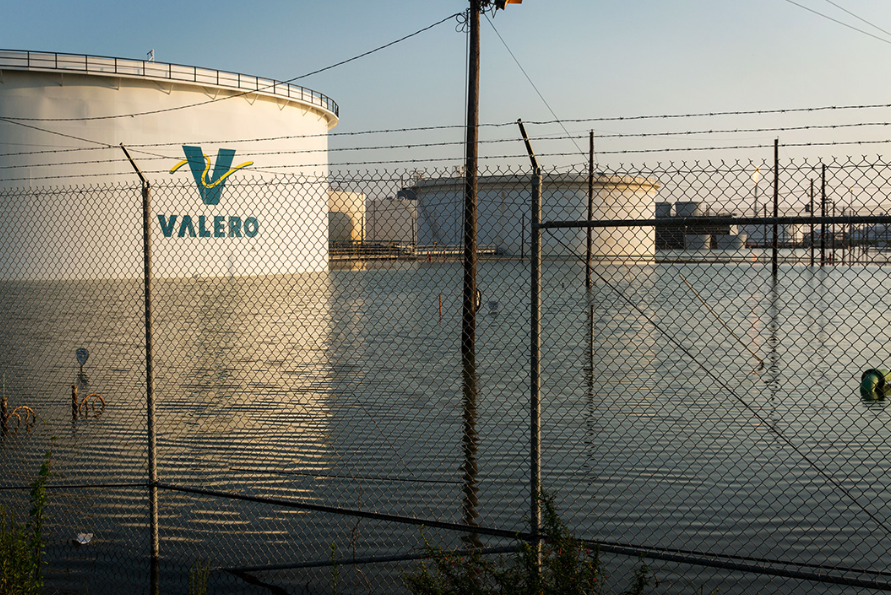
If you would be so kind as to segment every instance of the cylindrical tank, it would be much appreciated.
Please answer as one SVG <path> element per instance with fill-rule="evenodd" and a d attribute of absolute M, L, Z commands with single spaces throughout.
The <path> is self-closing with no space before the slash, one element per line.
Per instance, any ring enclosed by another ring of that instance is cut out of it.
<path fill-rule="evenodd" d="M 720 250 L 739 250 L 744 249 L 747 238 L 746 234 L 722 234 L 715 236 L 716 246 Z"/>
<path fill-rule="evenodd" d="M 671 217 L 672 213 L 672 203 L 668 202 L 657 202 L 655 206 L 655 212 L 656 218 L 667 218 Z"/>
<path fill-rule="evenodd" d="M 338 106 L 324 95 L 293 85 L 247 75 L 172 64 L 79 55 L 0 51 L 0 135 L 10 147 L 64 147 L 66 151 L 6 151 L 0 155 L 0 278 L 124 278 L 141 276 L 142 217 L 139 179 L 118 145 L 126 145 L 151 185 L 154 271 L 157 276 L 285 274 L 326 270 L 328 250 L 327 133 L 338 121 Z M 16 118 L 40 120 L 41 126 L 13 125 Z M 300 176 L 301 184 L 288 184 L 282 173 Z"/>
<path fill-rule="evenodd" d="M 366 194 L 362 193 L 329 190 L 329 243 L 339 243 L 362 242 L 366 234 L 365 225 L 366 216 L 365 209 Z"/>
<path fill-rule="evenodd" d="M 703 215 L 700 202 L 678 202 L 675 206 L 676 217 L 695 217 Z"/>
<path fill-rule="evenodd" d="M 368 240 L 376 242 L 395 242 L 405 244 L 415 244 L 417 237 L 417 200 L 403 198 L 389 198 L 385 199 L 369 201 L 367 208 L 368 228 Z"/>
<path fill-rule="evenodd" d="M 780 242 L 791 244 L 798 244 L 803 242 L 805 225 L 803 224 L 790 224 L 792 223 L 780 226 Z"/>
<path fill-rule="evenodd" d="M 515 256 L 529 252 L 531 212 L 531 178 L 527 176 L 481 176 L 478 180 L 478 245 L 481 250 L 494 249 L 497 254 Z M 460 246 L 463 241 L 463 220 L 464 178 L 449 177 L 420 180 L 413 189 L 418 199 L 418 245 Z M 593 220 L 654 219 L 655 198 L 659 185 L 657 181 L 640 177 L 600 175 L 594 178 Z M 570 174 L 552 174 L 544 176 L 542 184 L 542 219 L 548 221 L 587 221 L 588 177 Z M 593 256 L 598 259 L 621 258 L 653 259 L 655 255 L 655 234 L 651 226 L 620 228 L 595 228 L 592 235 Z M 554 229 L 543 235 L 542 252 L 544 256 L 585 255 L 587 242 L 585 229 Z"/>
<path fill-rule="evenodd" d="M 711 234 L 689 234 L 685 236 L 685 250 L 702 250 L 709 249 L 711 245 Z"/>

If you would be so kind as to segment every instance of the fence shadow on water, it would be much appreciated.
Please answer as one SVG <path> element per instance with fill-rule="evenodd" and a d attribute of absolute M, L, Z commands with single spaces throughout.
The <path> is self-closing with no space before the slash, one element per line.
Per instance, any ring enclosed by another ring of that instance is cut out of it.
<path fill-rule="evenodd" d="M 449 547 L 503 548 L 529 530 L 530 244 L 532 238 L 529 171 L 480 172 L 476 390 L 462 386 L 462 181 L 444 172 L 337 175 L 328 180 L 229 181 L 218 205 L 204 205 L 192 186 L 152 185 L 153 335 L 160 592 L 185 592 L 190 568 L 203 559 L 211 564 L 209 592 L 398 592 L 427 541 Z M 545 174 L 542 188 L 541 479 L 576 536 L 601 544 L 617 591 L 640 555 L 651 565 L 653 593 L 865 592 L 891 589 L 883 558 L 891 542 L 889 413 L 885 394 L 859 394 L 860 375 L 889 360 L 889 164 L 853 162 L 783 164 L 774 209 L 773 163 L 702 165 Z M 141 194 L 137 186 L 0 191 L 0 356 L 5 420 L 0 446 L 0 504 L 27 515 L 28 488 L 54 435 L 46 529 L 46 583 L 53 592 L 149 592 L 151 581 Z M 72 385 L 80 397 L 99 394 L 105 408 L 72 407 Z M 37 424 L 20 424 L 11 413 L 23 405 L 35 410 Z M 81 370 L 75 348 L 90 354 Z"/>

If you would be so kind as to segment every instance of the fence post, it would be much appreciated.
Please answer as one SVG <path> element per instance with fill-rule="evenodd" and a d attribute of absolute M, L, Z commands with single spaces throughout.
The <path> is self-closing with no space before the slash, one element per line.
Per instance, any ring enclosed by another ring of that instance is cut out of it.
<path fill-rule="evenodd" d="M 531 249 L 531 292 L 530 335 L 531 339 L 530 362 L 531 391 L 530 398 L 530 465 L 531 469 L 530 478 L 531 499 L 530 522 L 530 529 L 534 539 L 534 545 L 540 560 L 541 544 L 539 538 L 541 510 L 540 505 L 541 481 L 541 466 L 540 407 L 541 391 L 540 374 L 541 370 L 540 361 L 541 343 L 540 339 L 541 325 L 540 317 L 541 311 L 541 215 L 541 169 L 536 167 L 532 178 Z"/>
<path fill-rule="evenodd" d="M 810 267 L 814 266 L 815 259 L 814 234 L 814 224 L 813 220 L 815 216 L 814 207 L 814 186 L 813 179 L 810 179 L 810 185 L 809 196 L 810 200 L 809 207 L 811 220 L 810 227 Z"/>
<path fill-rule="evenodd" d="M 144 269 L 145 334 L 146 366 L 146 395 L 147 417 L 148 461 L 149 487 L 149 500 L 151 556 L 153 568 L 157 565 L 159 557 L 159 543 L 156 454 L 153 352 L 151 258 L 150 185 L 146 181 L 143 185 L 143 235 Z"/>
<path fill-rule="evenodd" d="M 594 137 L 592 129 L 589 136 L 589 152 L 588 175 L 587 220 L 590 223 L 593 217 L 593 186 L 594 174 L 593 169 L 594 161 L 593 157 L 594 151 Z M 592 282 L 591 275 L 592 245 L 592 228 L 588 226 L 586 232 L 586 259 L 585 286 L 587 291 L 590 291 Z"/>
<path fill-rule="evenodd" d="M 71 405 L 72 421 L 76 421 L 78 414 L 78 394 L 76 385 L 71 385 Z"/>
<path fill-rule="evenodd" d="M 774 196 L 773 215 L 774 219 L 773 226 L 772 253 L 772 275 L 775 280 L 778 272 L 778 224 L 776 220 L 778 216 L 779 177 L 778 141 L 778 139 L 775 139 L 774 148 Z"/>
<path fill-rule="evenodd" d="M 826 169 L 825 164 L 821 164 L 821 220 L 822 218 L 821 225 L 820 268 L 824 267 L 826 258 L 825 250 L 826 246 L 825 238 L 826 232 L 826 225 L 825 221 L 826 213 Z"/>
<path fill-rule="evenodd" d="M 536 554 L 537 568 L 540 569 L 541 559 L 540 520 L 541 516 L 541 490 L 540 387 L 540 361 L 541 343 L 540 339 L 541 283 L 541 214 L 542 176 L 540 167 L 522 121 L 517 120 L 533 170 L 531 189 L 531 200 L 530 271 L 531 275 L 530 286 L 530 457 L 530 529 Z"/>
<path fill-rule="evenodd" d="M 149 489 L 150 560 L 150 594 L 155 595 L 159 594 L 159 543 L 155 422 L 153 353 L 152 293 L 151 272 L 152 268 L 150 202 L 151 198 L 150 185 L 141 172 L 125 147 L 121 144 L 122 149 L 142 182 L 143 255 L 145 348 L 147 427 L 147 454 Z"/>

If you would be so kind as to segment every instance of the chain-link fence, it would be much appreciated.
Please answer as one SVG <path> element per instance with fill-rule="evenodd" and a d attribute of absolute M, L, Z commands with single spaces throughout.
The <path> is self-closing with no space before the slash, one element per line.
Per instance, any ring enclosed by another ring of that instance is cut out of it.
<path fill-rule="evenodd" d="M 651 569 L 650 593 L 857 592 L 891 589 L 882 558 L 891 541 L 888 466 L 891 453 L 883 375 L 876 390 L 860 393 L 861 374 L 887 361 L 890 168 L 880 160 L 825 163 L 728 163 L 546 173 L 541 183 L 543 224 L 533 225 L 532 174 L 518 168 L 480 173 L 473 390 L 462 357 L 464 179 L 454 172 L 424 171 L 332 175 L 330 179 L 230 180 L 215 193 L 190 185 L 151 185 L 151 383 L 147 382 L 142 195 L 139 186 L 74 187 L 4 191 L 0 195 L 3 433 L 0 439 L 0 502 L 25 522 L 31 485 L 47 449 L 53 451 L 44 534 L 47 587 L 53 592 L 148 592 L 152 583 L 150 494 L 156 492 L 160 592 L 186 592 L 189 571 L 210 564 L 209 592 L 399 592 L 428 542 L 450 548 L 504 549 L 530 530 L 530 313 L 533 240 L 541 237 L 541 483 L 576 536 L 601 544 L 611 590 L 623 591 L 641 555 Z"/>

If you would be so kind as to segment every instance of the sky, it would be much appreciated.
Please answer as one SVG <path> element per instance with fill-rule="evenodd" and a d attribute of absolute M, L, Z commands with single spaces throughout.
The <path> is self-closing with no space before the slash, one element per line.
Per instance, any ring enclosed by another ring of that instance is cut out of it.
<path fill-rule="evenodd" d="M 588 132 L 594 129 L 598 164 L 643 163 L 655 160 L 767 159 L 773 148 L 703 150 L 712 147 L 770 145 L 778 136 L 783 144 L 891 139 L 889 126 L 799 131 L 723 132 L 756 128 L 841 125 L 891 121 L 890 108 L 736 116 L 608 121 L 596 118 L 807 108 L 891 103 L 891 33 L 891 3 L 868 0 L 671 0 L 527 0 L 482 20 L 480 123 L 487 124 L 564 120 L 564 124 L 529 124 L 535 148 L 544 167 L 568 167 L 587 162 Z M 356 56 L 429 26 L 467 8 L 466 0 L 391 0 L 387 2 L 344 0 L 248 3 L 220 0 L 211 3 L 30 0 L 26 3 L 3 0 L 0 38 L 5 49 L 66 52 L 141 59 L 153 48 L 157 60 L 287 80 Z M 340 106 L 340 121 L 331 138 L 331 149 L 462 141 L 466 109 L 466 36 L 454 18 L 398 44 L 341 66 L 296 82 L 333 98 Z M 431 159 L 434 166 L 460 166 L 464 149 L 457 144 L 429 149 L 411 148 L 332 152 L 331 163 L 388 162 L 401 159 Z M 482 128 L 483 144 L 481 151 L 484 164 L 524 163 L 523 152 L 516 126 Z M 783 157 L 800 158 L 889 153 L 890 144 L 783 147 Z M 455 126 L 447 130 L 353 136 L 348 133 L 432 126 Z M 649 134 L 666 132 L 693 132 L 684 136 L 604 138 L 616 134 Z M 665 153 L 622 152 L 673 149 Z"/>

